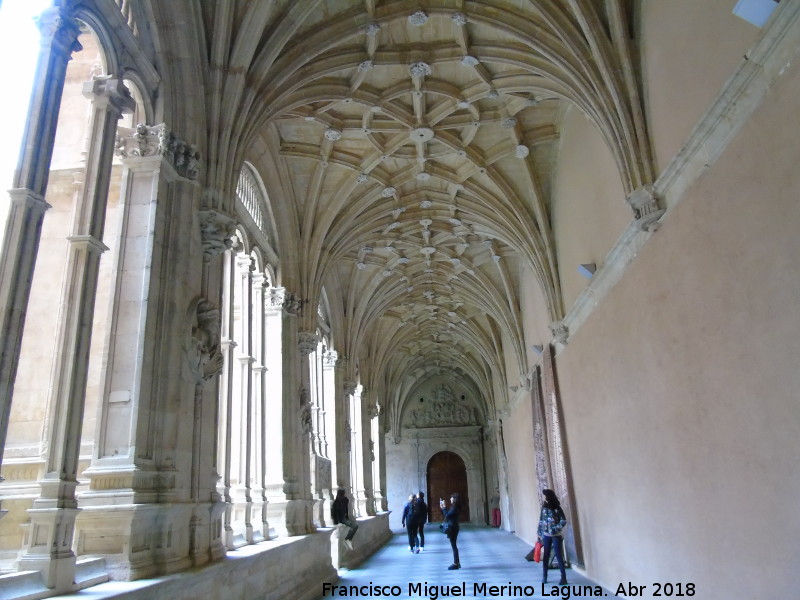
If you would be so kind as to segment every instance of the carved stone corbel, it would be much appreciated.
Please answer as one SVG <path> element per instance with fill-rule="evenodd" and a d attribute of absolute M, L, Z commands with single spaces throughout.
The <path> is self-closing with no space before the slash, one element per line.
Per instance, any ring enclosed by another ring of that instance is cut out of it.
<path fill-rule="evenodd" d="M 628 197 L 627 200 L 633 210 L 635 218 L 640 229 L 647 232 L 653 232 L 657 230 L 660 225 L 659 220 L 664 214 L 666 210 L 659 207 L 659 199 L 654 193 L 652 185 L 645 185 L 631 193 Z"/>
<path fill-rule="evenodd" d="M 304 358 L 317 349 L 319 341 L 319 336 L 312 332 L 298 332 L 298 345 L 301 354 Z"/>
<path fill-rule="evenodd" d="M 221 371 L 223 366 L 223 358 L 220 348 L 220 312 L 214 304 L 205 299 L 194 300 L 189 312 L 190 325 L 185 346 L 185 354 L 187 358 L 190 370 L 197 384 L 203 384 Z"/>
<path fill-rule="evenodd" d="M 208 257 L 216 256 L 224 252 L 232 246 L 235 227 L 235 221 L 226 215 L 214 210 L 200 210 L 199 214 L 201 238 L 204 255 Z"/>
<path fill-rule="evenodd" d="M 553 342 L 565 345 L 568 341 L 569 333 L 568 327 L 561 322 L 554 322 L 549 325 L 551 331 L 553 335 Z"/>

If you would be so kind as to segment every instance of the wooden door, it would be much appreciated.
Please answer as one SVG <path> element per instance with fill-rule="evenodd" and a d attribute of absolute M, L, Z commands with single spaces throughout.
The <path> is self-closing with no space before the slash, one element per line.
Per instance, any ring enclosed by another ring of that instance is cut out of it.
<path fill-rule="evenodd" d="M 456 453 L 444 451 L 433 456 L 427 466 L 428 501 L 431 514 L 431 521 L 440 523 L 443 519 L 439 506 L 440 497 L 449 504 L 450 497 L 454 492 L 459 494 L 461 503 L 460 522 L 470 522 L 469 509 L 468 487 L 465 463 Z"/>

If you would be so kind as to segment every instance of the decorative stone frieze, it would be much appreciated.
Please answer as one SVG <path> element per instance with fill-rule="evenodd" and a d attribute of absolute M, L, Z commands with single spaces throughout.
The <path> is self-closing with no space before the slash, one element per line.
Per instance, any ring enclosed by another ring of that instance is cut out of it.
<path fill-rule="evenodd" d="M 221 371 L 223 364 L 223 358 L 220 348 L 220 312 L 214 304 L 205 299 L 193 300 L 193 306 L 190 310 L 190 327 L 184 347 L 189 368 L 197 384 L 203 384 Z"/>
<path fill-rule="evenodd" d="M 235 221 L 226 215 L 214 210 L 202 210 L 198 212 L 200 224 L 201 238 L 204 255 L 208 257 L 216 256 L 224 252 L 232 246 L 235 227 Z"/>
<path fill-rule="evenodd" d="M 134 129 L 119 127 L 116 145 L 116 154 L 122 158 L 136 157 L 161 156 L 170 164 L 181 177 L 192 180 L 196 180 L 199 173 L 199 166 L 201 155 L 196 146 L 179 138 L 167 128 L 166 124 L 162 123 L 154 126 L 140 124 Z"/>
<path fill-rule="evenodd" d="M 651 232 L 656 231 L 660 224 L 658 221 L 665 213 L 665 209 L 660 208 L 658 198 L 654 193 L 652 185 L 646 185 L 631 193 L 628 197 L 627 200 L 633 210 L 635 218 L 639 227 L 642 231 Z"/>
<path fill-rule="evenodd" d="M 456 399 L 450 387 L 442 383 L 435 391 L 435 397 L 427 401 L 423 407 L 410 410 L 405 419 L 405 427 L 422 428 L 458 426 L 475 425 L 480 423 L 476 410 L 464 400 Z"/>

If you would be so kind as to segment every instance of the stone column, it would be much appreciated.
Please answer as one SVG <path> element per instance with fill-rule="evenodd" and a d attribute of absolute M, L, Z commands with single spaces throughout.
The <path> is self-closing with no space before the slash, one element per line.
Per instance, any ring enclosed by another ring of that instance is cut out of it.
<path fill-rule="evenodd" d="M 373 407 L 369 399 L 367 389 L 363 387 L 361 397 L 361 436 L 360 440 L 362 452 L 361 457 L 363 462 L 361 462 L 363 474 L 362 480 L 363 486 L 359 493 L 359 498 L 363 504 L 364 509 L 367 515 L 374 516 L 376 513 L 374 495 L 373 473 L 374 445 L 372 437 L 372 414 L 377 415 L 377 409 Z"/>
<path fill-rule="evenodd" d="M 21 351 L 22 335 L 45 212 L 49 207 L 44 198 L 46 192 L 60 105 L 67 68 L 72 53 L 81 49 L 77 39 L 80 33 L 79 26 L 63 6 L 50 8 L 43 13 L 38 22 L 42 37 L 39 56 L 33 83 L 33 95 L 30 102 L 21 151 L 10 197 L 10 207 L 0 254 L 4 259 L 0 262 L 0 461 L 4 450 L 17 367 Z"/>
<path fill-rule="evenodd" d="M 314 407 L 311 400 L 311 378 L 310 355 L 316 351 L 319 343 L 319 337 L 313 332 L 298 332 L 298 347 L 300 355 L 300 413 L 299 417 L 300 431 L 299 447 L 301 453 L 300 462 L 301 468 L 300 479 L 302 483 L 302 493 L 307 506 L 306 510 L 308 515 L 306 524 L 307 532 L 315 531 L 315 522 L 324 525 L 314 513 L 316 478 L 319 465 L 318 456 L 315 451 L 314 428 Z"/>
<path fill-rule="evenodd" d="M 237 517 L 237 528 L 245 543 L 253 543 L 254 539 L 253 535 L 252 512 L 253 505 L 251 485 L 252 463 L 253 456 L 252 445 L 253 406 L 252 401 L 252 367 L 254 360 L 252 354 L 251 304 L 252 278 L 252 258 L 241 253 L 237 258 L 238 280 L 240 304 L 239 333 L 238 337 L 241 341 L 238 357 L 238 395 L 234 411 L 236 438 L 238 445 L 234 452 L 236 463 L 235 513 Z"/>
<path fill-rule="evenodd" d="M 354 390 L 354 385 L 346 381 L 347 377 L 348 361 L 346 357 L 340 356 L 336 359 L 335 368 L 335 404 L 334 408 L 335 416 L 335 458 L 336 464 L 335 471 L 337 488 L 344 488 L 347 492 L 349 497 L 353 497 L 350 480 L 350 464 L 349 413 L 350 395 Z"/>
<path fill-rule="evenodd" d="M 288 292 L 284 296 L 282 320 L 282 350 L 283 442 L 284 491 L 286 498 L 286 530 L 289 535 L 303 535 L 312 531 L 309 470 L 310 459 L 308 442 L 310 430 L 310 406 L 308 396 L 308 371 L 307 354 L 301 358 L 297 320 L 303 302 L 293 294 Z"/>
<path fill-rule="evenodd" d="M 84 85 L 84 94 L 92 100 L 84 186 L 76 203 L 72 234 L 69 238 L 68 260 L 62 295 L 63 304 L 57 332 L 57 350 L 49 404 L 52 408 L 44 479 L 40 481 L 41 493 L 30 511 L 32 529 L 28 549 L 20 561 L 20 568 L 27 570 L 41 570 L 47 586 L 60 590 L 70 589 L 74 575 L 75 555 L 71 549 L 75 519 L 77 515 L 76 488 L 92 326 L 101 253 L 107 249 L 102 242 L 117 122 L 124 110 L 133 110 L 134 102 L 121 82 L 107 77 L 97 77 Z"/>
<path fill-rule="evenodd" d="M 252 479 L 256 485 L 253 495 L 253 513 L 252 520 L 254 542 L 269 538 L 269 525 L 267 515 L 267 475 L 266 466 L 267 456 L 266 423 L 267 414 L 266 395 L 265 334 L 265 292 L 266 278 L 263 273 L 255 272 L 252 276 L 252 353 L 253 358 L 252 371 L 252 407 L 253 411 L 251 432 L 253 461 Z"/>
<path fill-rule="evenodd" d="M 283 306 L 285 302 L 285 289 L 280 287 L 270 287 L 267 291 L 264 316 L 265 322 L 265 375 L 268 380 L 265 396 L 266 409 L 263 424 L 265 433 L 263 443 L 265 447 L 266 459 L 265 467 L 268 504 L 268 517 L 271 528 L 270 537 L 289 534 L 286 530 L 286 501 L 283 454 L 285 449 L 283 422 L 283 390 L 286 386 L 283 380 Z"/>

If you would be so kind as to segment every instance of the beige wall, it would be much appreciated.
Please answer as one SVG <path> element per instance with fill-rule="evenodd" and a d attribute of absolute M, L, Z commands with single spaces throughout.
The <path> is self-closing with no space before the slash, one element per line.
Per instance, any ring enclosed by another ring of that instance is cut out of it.
<path fill-rule="evenodd" d="M 658 171 L 663 169 L 681 147 L 691 131 L 758 36 L 760 30 L 732 14 L 735 0 L 643 0 L 640 7 L 638 40 L 645 40 L 641 53 L 640 67 L 645 86 L 645 108 Z"/>
<path fill-rule="evenodd" d="M 800 321 L 796 305 L 800 296 L 799 235 L 800 152 L 796 141 L 800 71 L 795 67 L 779 83 L 719 160 L 688 194 L 638 256 L 621 281 L 572 339 L 557 361 L 589 576 L 608 586 L 627 579 L 644 584 L 655 581 L 694 582 L 703 600 L 755 597 L 794 597 L 800 582 L 794 561 L 800 517 L 795 507 L 800 491 L 797 457 L 800 423 L 796 392 L 800 385 Z M 734 565 L 751 565 L 755 554 L 756 568 L 736 578 Z"/>
<path fill-rule="evenodd" d="M 517 536 L 531 543 L 535 542 L 539 513 L 539 505 L 535 466 L 535 454 L 533 444 L 533 425 L 531 400 L 528 392 L 509 410 L 509 416 L 503 419 L 503 426 L 508 462 L 509 491 L 513 497 L 513 522 L 509 524 L 508 515 L 502 514 L 503 527 L 507 529 L 513 528 Z"/>
<path fill-rule="evenodd" d="M 557 247 L 557 258 L 561 275 L 561 282 L 565 308 L 569 308 L 589 281 L 576 271 L 580 264 L 595 263 L 599 268 L 608 252 L 633 216 L 627 203 L 618 171 L 606 144 L 596 127 L 576 107 L 568 110 L 560 126 L 560 139 L 559 160 L 555 184 L 552 220 Z"/>

